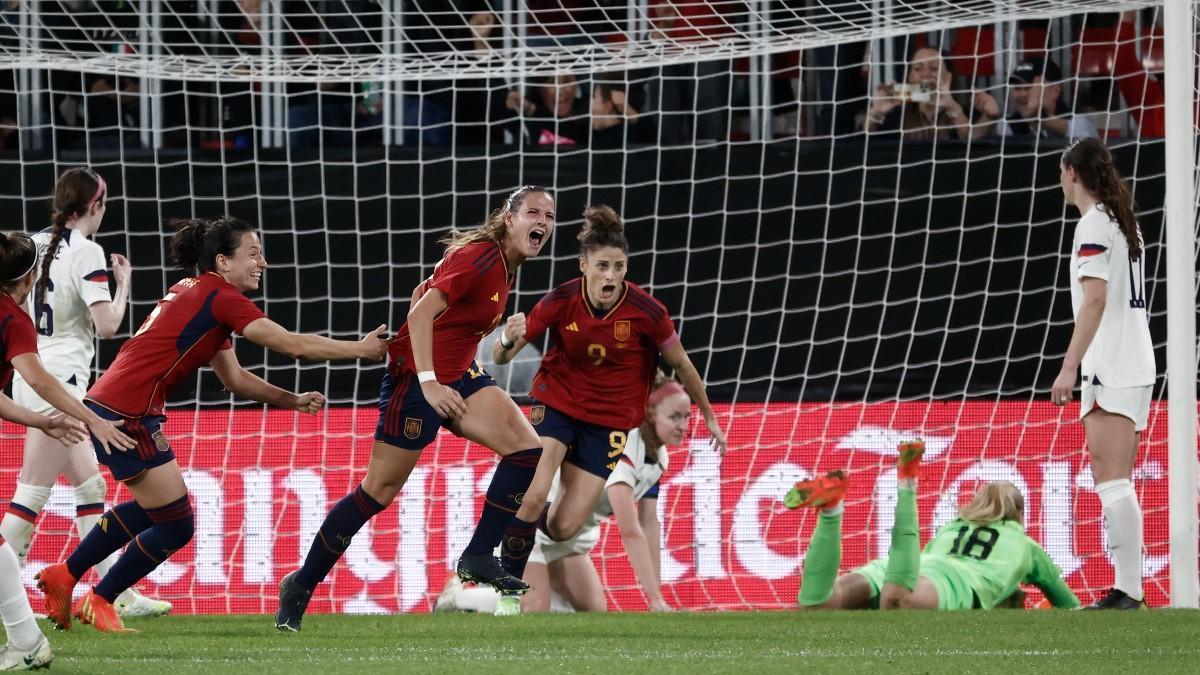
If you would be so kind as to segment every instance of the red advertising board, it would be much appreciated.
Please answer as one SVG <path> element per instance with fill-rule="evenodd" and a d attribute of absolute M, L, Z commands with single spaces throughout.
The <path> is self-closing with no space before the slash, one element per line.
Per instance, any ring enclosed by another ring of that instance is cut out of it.
<path fill-rule="evenodd" d="M 1046 547 L 1085 602 L 1112 582 L 1112 569 L 1104 551 L 1100 503 L 1093 490 L 1076 406 L 1063 410 L 1043 402 L 967 402 L 747 404 L 717 407 L 727 427 L 731 450 L 723 460 L 708 448 L 701 424 L 695 424 L 688 447 L 672 448 L 671 467 L 661 486 L 659 505 L 663 523 L 662 575 L 669 603 L 692 609 L 785 609 L 794 605 L 806 541 L 815 523 L 812 515 L 785 510 L 780 500 L 793 481 L 838 467 L 852 475 L 844 517 L 844 570 L 887 552 L 895 493 L 895 444 L 903 438 L 924 437 L 928 448 L 919 489 L 922 537 L 927 540 L 983 480 L 1008 479 L 1025 492 L 1028 531 Z M 364 407 L 332 409 L 317 418 L 281 411 L 174 411 L 165 429 L 191 489 L 197 520 L 196 539 L 152 574 L 145 590 L 173 601 L 179 613 L 257 613 L 274 611 L 277 581 L 299 564 L 327 510 L 362 478 L 369 457 L 376 411 Z M 495 459 L 491 452 L 445 433 L 425 453 L 398 500 L 360 533 L 329 579 L 315 592 L 310 612 L 427 612 L 472 530 Z M 1135 479 L 1145 517 L 1145 576 L 1149 602 L 1164 605 L 1168 592 L 1166 408 L 1158 403 L 1136 464 Z M 41 518 L 26 574 L 62 558 L 72 545 L 73 494 L 66 484 L 57 486 Z M 593 555 L 615 610 L 646 608 L 613 524 L 607 523 Z M 19 432 L 5 426 L 0 495 L 11 495 L 19 466 Z M 128 499 L 123 488 L 109 500 Z"/>

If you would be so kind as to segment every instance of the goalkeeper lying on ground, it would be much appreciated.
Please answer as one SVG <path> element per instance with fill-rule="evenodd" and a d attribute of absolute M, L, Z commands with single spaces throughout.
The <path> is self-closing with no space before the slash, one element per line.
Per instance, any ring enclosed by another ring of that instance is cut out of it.
<path fill-rule="evenodd" d="M 924 443 L 919 441 L 900 444 L 898 463 L 899 490 L 889 557 L 875 560 L 847 574 L 837 576 L 840 567 L 842 502 L 848 480 L 844 472 L 836 471 L 815 479 L 797 483 L 784 500 L 788 508 L 807 507 L 821 510 L 804 562 L 802 583 L 798 600 L 800 609 L 989 609 L 1006 604 L 1023 583 L 1039 587 L 1054 607 L 1073 608 L 1081 604 L 1061 577 L 1061 572 L 1041 546 L 1024 533 L 1024 497 L 1010 481 L 995 481 L 981 487 L 971 502 L 959 510 L 959 518 L 943 526 L 921 552 L 915 489 Z"/>

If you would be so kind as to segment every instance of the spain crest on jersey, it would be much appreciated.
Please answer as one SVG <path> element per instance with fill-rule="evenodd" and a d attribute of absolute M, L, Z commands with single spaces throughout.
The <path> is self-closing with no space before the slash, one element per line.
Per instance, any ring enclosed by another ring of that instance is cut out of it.
<path fill-rule="evenodd" d="M 423 426 L 423 421 L 418 418 L 406 417 L 403 429 L 404 436 L 409 439 L 415 439 L 419 437 Z"/>
<path fill-rule="evenodd" d="M 545 405 L 538 405 L 531 407 L 529 415 L 530 421 L 532 425 L 536 426 L 540 424 L 544 421 L 545 413 Z"/>
<path fill-rule="evenodd" d="M 614 322 L 614 336 L 617 341 L 625 341 L 629 339 L 631 335 L 631 325 L 629 320 L 619 320 Z"/>
<path fill-rule="evenodd" d="M 169 443 L 160 429 L 153 432 L 151 436 L 158 452 L 168 452 L 170 449 Z"/>

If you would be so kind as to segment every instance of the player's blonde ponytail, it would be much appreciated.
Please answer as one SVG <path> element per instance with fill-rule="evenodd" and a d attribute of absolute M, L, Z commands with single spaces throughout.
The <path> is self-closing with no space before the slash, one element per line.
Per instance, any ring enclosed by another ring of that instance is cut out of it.
<path fill-rule="evenodd" d="M 993 481 L 985 485 L 978 490 L 971 502 L 959 508 L 959 516 L 962 520 L 975 524 L 984 524 L 1007 520 L 1013 520 L 1024 524 L 1024 497 L 1018 488 L 1010 481 Z"/>
<path fill-rule="evenodd" d="M 520 208 L 529 193 L 544 193 L 553 200 L 554 196 L 548 188 L 532 185 L 528 185 L 517 189 L 508 196 L 502 206 L 492 211 L 484 223 L 474 229 L 463 231 L 453 230 L 438 241 L 445 244 L 447 253 L 467 245 L 482 241 L 504 242 L 506 230 L 506 217 L 512 212 Z"/>

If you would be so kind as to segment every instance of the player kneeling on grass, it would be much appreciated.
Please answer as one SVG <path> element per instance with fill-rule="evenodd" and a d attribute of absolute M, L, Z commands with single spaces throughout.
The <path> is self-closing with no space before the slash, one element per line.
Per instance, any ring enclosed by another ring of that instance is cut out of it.
<path fill-rule="evenodd" d="M 668 465 L 667 446 L 682 444 L 689 425 L 692 401 L 679 383 L 660 372 L 648 398 L 644 423 L 630 431 L 622 453 L 591 513 L 577 534 L 565 541 L 556 541 L 540 531 L 524 577 L 533 588 L 521 600 L 522 611 L 550 611 L 552 590 L 577 611 L 606 611 L 607 605 L 601 580 L 589 555 L 599 540 L 600 523 L 615 514 L 625 550 L 651 611 L 670 611 L 661 591 L 659 534 L 661 530 L 656 508 L 659 482 Z M 494 591 L 462 586 L 451 579 L 439 599 L 434 610 L 493 611 L 499 595 Z"/>
<path fill-rule="evenodd" d="M 841 470 L 795 485 L 784 501 L 789 508 L 806 507 L 821 511 L 805 557 L 802 582 L 798 600 L 800 609 L 991 609 L 1001 605 L 1025 583 L 1039 587 L 1055 608 L 1075 608 L 1080 604 L 1046 551 L 1023 531 L 1024 497 L 1011 482 L 997 481 L 985 484 L 959 513 L 959 518 L 942 527 L 921 552 L 915 487 L 924 444 L 919 441 L 900 444 L 898 464 L 899 487 L 890 554 L 840 577 L 842 502 L 848 479 Z"/>

